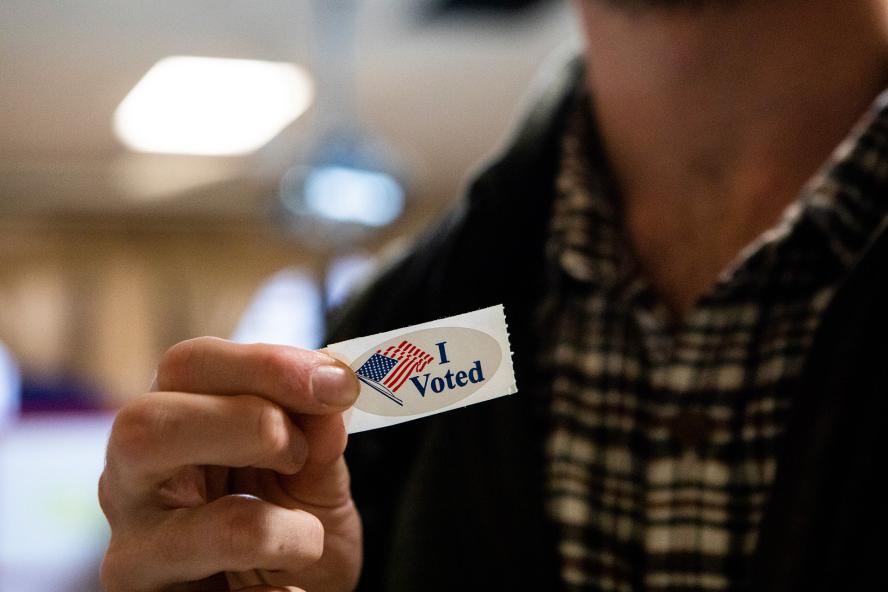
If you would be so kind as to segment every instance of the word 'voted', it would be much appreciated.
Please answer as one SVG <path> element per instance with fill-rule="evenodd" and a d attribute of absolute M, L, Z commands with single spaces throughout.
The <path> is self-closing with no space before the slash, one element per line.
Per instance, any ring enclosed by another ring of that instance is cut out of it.
<path fill-rule="evenodd" d="M 361 392 L 346 421 L 348 431 L 352 433 L 394 424 L 477 403 L 516 392 L 504 310 L 502 305 L 397 330 L 329 345 L 327 349 L 350 365 L 361 382 Z"/>

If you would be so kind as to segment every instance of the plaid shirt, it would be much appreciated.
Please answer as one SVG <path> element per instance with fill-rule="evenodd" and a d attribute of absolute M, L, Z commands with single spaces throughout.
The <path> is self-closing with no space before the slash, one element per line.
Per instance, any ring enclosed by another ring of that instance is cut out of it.
<path fill-rule="evenodd" d="M 547 444 L 547 511 L 558 527 L 561 576 L 569 590 L 735 590 L 743 584 L 756 545 L 758 526 L 776 473 L 778 453 L 795 387 L 819 321 L 837 287 L 877 233 L 888 212 L 888 197 L 872 192 L 873 181 L 888 176 L 888 90 L 774 227 L 747 248 L 678 324 L 641 275 L 622 234 L 619 215 L 585 97 L 579 99 L 566 131 L 547 248 L 549 264 L 559 280 L 543 304 L 554 318 L 540 365 L 554 376 L 550 434 Z"/>

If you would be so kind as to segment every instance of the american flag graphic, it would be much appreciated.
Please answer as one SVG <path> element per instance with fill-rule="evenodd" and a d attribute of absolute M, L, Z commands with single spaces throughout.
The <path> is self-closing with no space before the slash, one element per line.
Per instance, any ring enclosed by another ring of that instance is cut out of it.
<path fill-rule="evenodd" d="M 361 380 L 382 394 L 400 405 L 404 402 L 394 394 L 398 391 L 413 373 L 422 371 L 435 358 L 405 340 L 398 345 L 389 347 L 384 351 L 378 350 L 355 372 Z"/>

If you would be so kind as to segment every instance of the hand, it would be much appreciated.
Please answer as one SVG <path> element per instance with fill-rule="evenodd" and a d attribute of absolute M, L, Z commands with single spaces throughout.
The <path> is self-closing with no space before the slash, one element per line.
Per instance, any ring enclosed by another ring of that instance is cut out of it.
<path fill-rule="evenodd" d="M 214 338 L 200 338 L 180 343 L 167 351 L 158 368 L 155 391 L 133 400 L 118 412 L 109 441 L 106 466 L 99 483 L 99 501 L 113 532 L 102 567 L 102 583 L 108 592 L 230 589 L 223 573 L 265 570 L 245 576 L 228 574 L 233 586 L 264 582 L 304 588 L 312 592 L 350 590 L 356 585 L 361 563 L 361 522 L 351 498 L 348 473 L 343 454 L 347 440 L 341 413 L 356 400 L 360 386 L 351 369 L 323 353 L 282 346 L 237 344 Z M 248 590 L 267 591 L 286 588 L 262 585 Z"/>

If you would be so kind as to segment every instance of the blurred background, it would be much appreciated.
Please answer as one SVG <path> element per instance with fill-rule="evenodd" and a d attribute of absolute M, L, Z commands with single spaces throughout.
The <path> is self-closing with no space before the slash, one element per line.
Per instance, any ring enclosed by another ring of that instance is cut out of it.
<path fill-rule="evenodd" d="M 555 0 L 114 0 L 3 0 L 0 4 L 0 590 L 97 591 L 97 567 L 108 535 L 94 495 L 114 409 L 149 386 L 157 358 L 175 342 L 202 334 L 313 347 L 322 345 L 325 310 L 337 305 L 386 258 L 394 255 L 452 205 L 468 176 L 496 149 L 523 108 L 534 73 L 554 54 L 569 52 L 577 37 L 567 2 Z"/>

